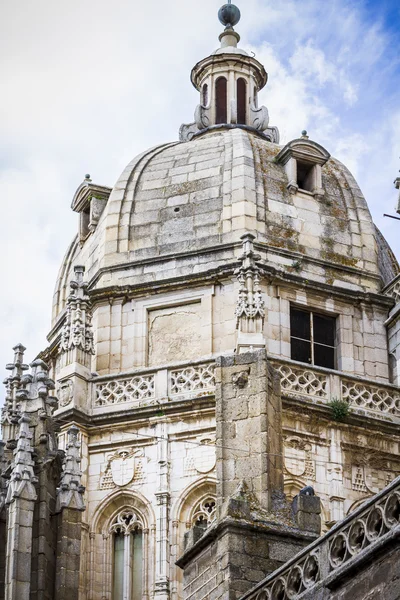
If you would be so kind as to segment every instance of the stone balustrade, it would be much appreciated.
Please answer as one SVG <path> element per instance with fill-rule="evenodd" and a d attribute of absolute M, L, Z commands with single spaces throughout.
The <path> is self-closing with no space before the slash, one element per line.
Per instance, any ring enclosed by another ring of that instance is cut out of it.
<path fill-rule="evenodd" d="M 366 563 L 378 548 L 386 544 L 391 544 L 394 537 L 399 534 L 400 522 L 400 476 L 390 484 L 390 485 L 377 495 L 368 500 L 345 519 L 337 524 L 327 533 L 295 556 L 282 567 L 266 578 L 252 590 L 243 596 L 241 600 L 291 600 L 299 597 L 307 599 L 315 598 L 319 588 L 330 587 L 330 582 L 352 569 L 354 563 L 361 564 L 365 559 Z"/>
<path fill-rule="evenodd" d="M 214 392 L 215 387 L 214 364 L 211 360 L 157 369 L 150 368 L 120 375 L 98 377 L 92 382 L 93 404 L 94 413 L 103 412 L 104 408 L 108 409 L 123 404 L 131 407 L 140 407 L 171 400 L 191 398 L 201 395 L 206 395 Z"/>
<path fill-rule="evenodd" d="M 178 399 L 192 398 L 196 396 L 213 394 L 215 389 L 214 363 L 210 360 L 187 364 L 180 364 L 159 369 L 149 368 L 113 376 L 98 377 L 92 382 L 93 398 L 93 411 L 97 413 L 114 406 L 122 404 L 138 407 Z M 361 378 L 352 377 L 339 372 L 282 359 L 278 361 L 272 359 L 272 364 L 280 372 L 282 393 L 283 397 L 299 399 L 303 398 L 318 403 L 325 404 L 337 398 L 348 402 L 350 406 L 369 415 L 389 420 L 400 419 L 400 390 L 395 386 Z"/>
<path fill-rule="evenodd" d="M 272 365 L 279 371 L 281 378 L 282 395 L 290 398 L 306 398 L 323 404 L 336 399 L 343 400 L 349 403 L 350 407 L 364 411 L 372 416 L 391 420 L 400 418 L 400 389 L 396 386 L 382 383 L 367 379 L 350 376 L 339 372 L 286 360 L 272 361 Z"/>

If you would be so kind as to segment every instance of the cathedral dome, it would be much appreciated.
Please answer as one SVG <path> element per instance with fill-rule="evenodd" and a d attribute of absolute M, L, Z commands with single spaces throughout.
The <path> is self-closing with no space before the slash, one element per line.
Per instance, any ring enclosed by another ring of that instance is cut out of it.
<path fill-rule="evenodd" d="M 86 264 L 87 276 L 95 287 L 105 287 L 118 280 L 118 285 L 143 284 L 154 278 L 154 270 L 145 264 L 164 263 L 174 256 L 175 276 L 218 268 L 227 260 L 227 253 L 234 260 L 234 245 L 239 244 L 241 235 L 251 232 L 264 250 L 266 262 L 273 269 L 290 272 L 299 261 L 310 271 L 309 277 L 332 285 L 341 271 L 341 285 L 355 285 L 378 292 L 397 273 L 398 265 L 389 248 L 375 228 L 365 200 L 356 182 L 346 167 L 305 136 L 291 142 L 284 148 L 267 140 L 264 135 L 248 128 L 220 125 L 199 133 L 191 141 L 161 145 L 147 151 L 132 160 L 123 172 L 108 197 L 104 209 L 93 233 L 80 243 L 77 239 L 68 253 L 61 272 L 58 287 L 65 288 L 71 276 L 72 263 Z M 297 180 L 293 182 L 287 165 L 296 162 Z M 57 289 L 57 312 L 62 309 L 64 293 Z M 198 256 L 194 263 L 187 260 L 186 255 Z M 167 268 L 164 276 L 174 276 Z M 82 195 L 82 185 L 76 193 Z M 320 176 L 320 183 L 312 182 Z"/>

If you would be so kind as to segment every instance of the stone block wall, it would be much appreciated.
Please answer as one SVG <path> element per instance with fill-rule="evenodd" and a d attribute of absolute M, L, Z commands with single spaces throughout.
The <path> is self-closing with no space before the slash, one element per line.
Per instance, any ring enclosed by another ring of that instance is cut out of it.
<path fill-rule="evenodd" d="M 218 496 L 221 500 L 221 504 L 234 494 L 241 482 L 245 481 L 249 489 L 263 508 L 268 509 L 272 508 L 272 499 L 275 493 L 283 491 L 282 422 L 280 388 L 280 379 L 275 370 L 268 364 L 265 351 L 260 351 L 255 353 L 219 357 L 216 362 L 216 427 Z"/>

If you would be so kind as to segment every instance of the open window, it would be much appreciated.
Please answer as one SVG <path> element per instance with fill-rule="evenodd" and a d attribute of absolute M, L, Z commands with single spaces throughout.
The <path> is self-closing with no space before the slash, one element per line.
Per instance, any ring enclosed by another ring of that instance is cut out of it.
<path fill-rule="evenodd" d="M 216 81 L 215 87 L 216 91 L 216 124 L 223 124 L 227 123 L 227 79 L 224 77 L 219 77 Z"/>
<path fill-rule="evenodd" d="M 208 85 L 209 84 L 205 83 L 202 88 L 202 105 L 205 107 L 209 106 L 208 105 Z"/>
<path fill-rule="evenodd" d="M 247 95 L 246 86 L 247 86 L 246 81 L 242 78 L 237 79 L 237 124 L 246 124 L 246 99 Z"/>
<path fill-rule="evenodd" d="M 315 165 L 308 163 L 304 161 L 297 160 L 297 184 L 299 189 L 310 192 L 313 192 L 315 188 Z"/>
<path fill-rule="evenodd" d="M 336 318 L 329 316 L 308 311 L 292 306 L 290 310 L 291 356 L 292 360 L 332 369 L 336 368 Z"/>

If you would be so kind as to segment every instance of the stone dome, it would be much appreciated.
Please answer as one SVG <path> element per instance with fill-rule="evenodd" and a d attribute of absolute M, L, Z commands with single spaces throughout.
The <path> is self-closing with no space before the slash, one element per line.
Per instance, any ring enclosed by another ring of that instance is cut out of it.
<path fill-rule="evenodd" d="M 123 172 L 111 192 L 95 229 L 82 244 L 76 239 L 68 251 L 60 272 L 55 297 L 54 318 L 63 309 L 68 281 L 72 277 L 72 264 L 84 264 L 90 287 L 98 290 L 113 285 L 123 286 L 144 285 L 159 278 L 168 279 L 191 275 L 202 277 L 236 259 L 241 236 L 247 233 L 253 234 L 263 262 L 269 269 L 294 275 L 301 270 L 303 277 L 328 285 L 338 285 L 355 290 L 377 292 L 400 271 L 398 264 L 387 244 L 375 228 L 366 202 L 356 182 L 347 168 L 334 158 L 329 158 L 322 167 L 322 197 L 301 189 L 292 194 L 288 188 L 288 174 L 279 158 L 285 149 L 267 140 L 263 135 L 244 127 L 221 126 L 195 136 L 191 141 L 157 146 L 134 158 Z"/>

